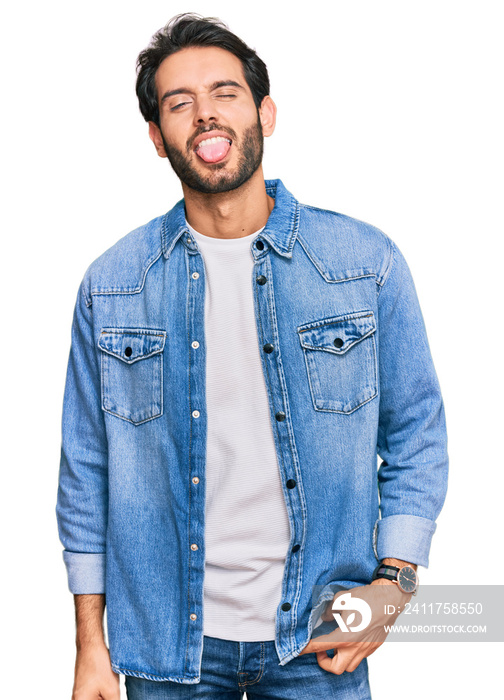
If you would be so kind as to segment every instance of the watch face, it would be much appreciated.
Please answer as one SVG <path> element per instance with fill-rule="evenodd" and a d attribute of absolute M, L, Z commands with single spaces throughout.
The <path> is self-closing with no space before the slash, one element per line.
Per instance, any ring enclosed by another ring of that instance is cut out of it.
<path fill-rule="evenodd" d="M 405 566 L 401 568 L 398 574 L 397 582 L 399 586 L 404 592 L 411 593 L 415 591 L 417 584 L 417 576 L 415 570 L 409 566 Z"/>

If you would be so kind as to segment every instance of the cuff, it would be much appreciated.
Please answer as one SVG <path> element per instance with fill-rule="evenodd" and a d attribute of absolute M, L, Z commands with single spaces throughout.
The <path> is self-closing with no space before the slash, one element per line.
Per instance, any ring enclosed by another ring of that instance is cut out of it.
<path fill-rule="evenodd" d="M 101 554 L 91 553 L 76 553 L 63 550 L 63 558 L 67 569 L 69 590 L 74 594 L 105 594 L 105 553 Z"/>
<path fill-rule="evenodd" d="M 411 515 L 391 515 L 376 521 L 376 554 L 378 561 L 388 557 L 402 560 L 428 568 L 428 560 L 432 537 L 436 529 L 436 523 L 429 519 Z"/>

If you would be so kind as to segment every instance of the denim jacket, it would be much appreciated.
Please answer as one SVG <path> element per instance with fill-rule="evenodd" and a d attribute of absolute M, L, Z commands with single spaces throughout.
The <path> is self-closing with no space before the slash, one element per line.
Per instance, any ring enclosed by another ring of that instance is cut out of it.
<path fill-rule="evenodd" d="M 276 648 L 280 666 L 295 658 L 310 640 L 319 606 L 332 597 L 335 586 L 352 587 L 368 584 L 378 560 L 391 556 L 427 567 L 431 540 L 446 493 L 448 464 L 444 407 L 413 282 L 407 263 L 395 243 L 377 228 L 340 214 L 300 204 L 277 179 L 265 183 L 275 203 L 266 225 L 251 245 L 254 267 L 252 278 L 258 339 L 283 490 L 291 532 L 276 615 Z M 205 461 L 206 443 L 204 307 L 205 285 L 203 257 L 186 226 L 184 199 L 168 212 L 122 238 L 88 267 L 79 290 L 74 314 L 63 410 L 61 459 L 56 514 L 71 593 L 105 593 L 108 637 L 112 668 L 116 673 L 191 684 L 199 682 L 203 640 L 203 595 L 205 552 Z"/>

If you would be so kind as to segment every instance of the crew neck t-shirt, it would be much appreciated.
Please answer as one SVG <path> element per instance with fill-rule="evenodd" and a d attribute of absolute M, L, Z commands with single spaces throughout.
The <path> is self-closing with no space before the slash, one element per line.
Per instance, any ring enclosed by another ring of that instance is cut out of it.
<path fill-rule="evenodd" d="M 188 225 L 203 257 L 205 272 L 206 409 L 207 423 L 205 531 L 204 635 L 235 641 L 259 641 L 274 640 L 276 611 L 280 602 L 285 559 L 290 540 L 290 527 L 283 494 L 272 429 L 268 399 L 262 368 L 254 309 L 252 242 L 261 230 L 240 238 L 220 239 L 203 235 Z"/>

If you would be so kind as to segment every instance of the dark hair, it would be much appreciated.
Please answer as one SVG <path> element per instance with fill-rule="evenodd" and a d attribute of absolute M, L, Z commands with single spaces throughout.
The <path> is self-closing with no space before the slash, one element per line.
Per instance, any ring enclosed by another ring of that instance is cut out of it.
<path fill-rule="evenodd" d="M 158 100 L 155 82 L 155 75 L 162 61 L 169 56 L 187 47 L 206 47 L 215 46 L 229 51 L 240 59 L 246 81 L 252 93 L 255 105 L 258 109 L 264 97 L 269 94 L 270 87 L 267 67 L 254 50 L 250 48 L 221 21 L 216 18 L 205 18 L 193 13 L 184 13 L 174 17 L 166 26 L 154 35 L 148 47 L 140 53 L 137 59 L 137 71 L 136 92 L 141 113 L 146 121 L 152 121 L 160 127 Z"/>

